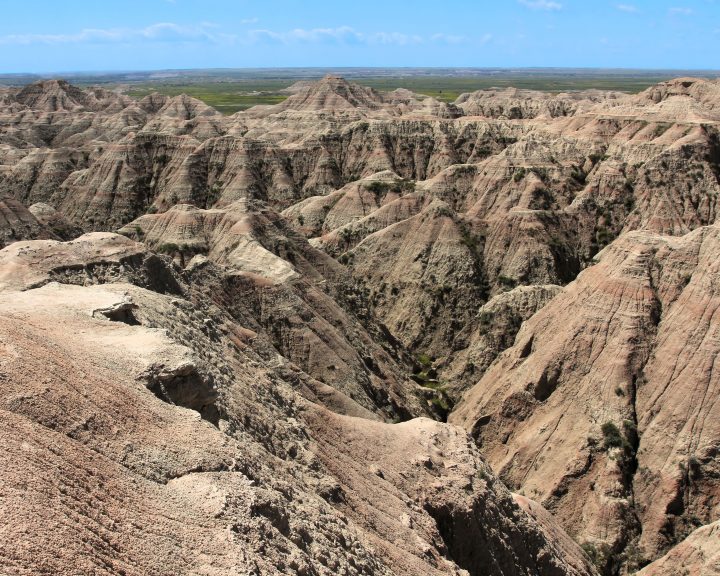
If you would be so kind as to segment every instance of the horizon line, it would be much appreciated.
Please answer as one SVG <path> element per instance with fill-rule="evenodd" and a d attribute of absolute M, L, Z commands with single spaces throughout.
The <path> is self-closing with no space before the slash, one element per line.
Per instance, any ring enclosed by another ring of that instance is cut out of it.
<path fill-rule="evenodd" d="M 680 72 L 700 72 L 720 74 L 720 69 L 684 67 L 655 68 L 631 67 L 582 67 L 560 66 L 392 66 L 388 67 L 376 66 L 279 66 L 273 67 L 259 66 L 257 67 L 209 67 L 129 69 L 105 69 L 65 70 L 34 72 L 0 72 L 0 77 L 44 76 L 57 75 L 93 75 L 97 76 L 110 74 L 155 73 L 165 73 L 238 71 L 321 71 L 336 70 L 359 71 L 392 71 L 396 70 L 441 71 L 510 72 L 517 71 L 549 71 L 606 72 L 619 73 L 626 72 L 657 73 Z"/>

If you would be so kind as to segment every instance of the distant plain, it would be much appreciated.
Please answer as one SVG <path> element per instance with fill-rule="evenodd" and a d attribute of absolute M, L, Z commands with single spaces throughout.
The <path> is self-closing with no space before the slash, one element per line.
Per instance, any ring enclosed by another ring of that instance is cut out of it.
<path fill-rule="evenodd" d="M 447 102 L 453 102 L 460 94 L 483 89 L 513 87 L 551 92 L 555 93 L 591 89 L 612 90 L 630 93 L 637 93 L 659 82 L 682 76 L 719 77 L 720 72 L 704 70 L 642 70 L 531 68 L 526 69 L 432 68 L 349 68 L 341 69 L 296 68 L 292 69 L 251 69 L 177 70 L 142 72 L 86 73 L 56 74 L 80 86 L 99 85 L 125 93 L 133 97 L 140 97 L 156 92 L 172 96 L 184 93 L 199 99 L 227 115 L 258 105 L 269 105 L 281 103 L 290 94 L 284 90 L 299 80 L 316 80 L 328 73 L 338 74 L 358 83 L 385 92 L 403 88 Z M 0 85 L 21 85 L 43 78 L 37 75 L 0 75 Z"/>

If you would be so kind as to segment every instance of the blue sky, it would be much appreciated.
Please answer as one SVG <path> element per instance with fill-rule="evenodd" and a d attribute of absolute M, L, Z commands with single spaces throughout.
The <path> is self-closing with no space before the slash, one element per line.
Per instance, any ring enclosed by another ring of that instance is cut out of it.
<path fill-rule="evenodd" d="M 0 3 L 3 15 L 0 21 L 0 73 L 222 67 L 365 66 L 536 67 L 541 66 L 720 69 L 720 0 L 419 0 L 409 1 L 387 0 L 303 0 L 116 0 L 5 0 Z"/>

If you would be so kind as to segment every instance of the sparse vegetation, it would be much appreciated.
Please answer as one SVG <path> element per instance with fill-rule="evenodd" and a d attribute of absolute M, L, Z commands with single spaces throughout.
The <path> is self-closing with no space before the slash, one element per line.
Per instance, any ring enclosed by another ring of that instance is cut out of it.
<path fill-rule="evenodd" d="M 604 543 L 597 545 L 590 542 L 586 542 L 581 545 L 583 550 L 598 570 L 602 573 L 604 572 L 611 554 L 611 550 L 610 546 Z"/>
<path fill-rule="evenodd" d="M 170 254 L 174 254 L 180 251 L 181 249 L 179 245 L 175 243 L 163 243 L 158 245 L 156 249 L 157 253 Z"/>
<path fill-rule="evenodd" d="M 553 92 L 575 91 L 592 88 L 635 93 L 669 77 L 656 75 L 618 74 L 581 74 L 551 73 L 535 74 L 518 71 L 512 71 L 501 74 L 457 76 L 424 74 L 417 76 L 397 75 L 351 77 L 352 81 L 383 91 L 391 91 L 401 87 L 447 102 L 455 101 L 460 94 L 493 87 L 513 87 Z M 134 80 L 126 90 L 128 95 L 141 98 L 153 92 L 174 96 L 184 93 L 201 100 L 224 114 L 231 114 L 258 105 L 270 105 L 282 103 L 289 95 L 281 91 L 303 77 L 289 73 L 286 78 L 278 77 L 277 71 L 272 77 L 262 77 L 261 73 L 253 77 L 243 77 L 240 71 L 233 77 L 233 71 L 225 71 L 215 79 L 212 71 L 200 71 L 198 77 L 171 78 L 164 80 Z M 127 86 L 127 79 L 118 77 L 116 84 Z M 87 78 L 78 78 L 80 84 L 87 82 Z M 111 79 L 108 84 L 112 87 L 113 83 Z"/>
<path fill-rule="evenodd" d="M 517 287 L 517 281 L 514 279 L 500 274 L 497 279 L 498 283 L 505 289 L 511 289 Z"/>
<path fill-rule="evenodd" d="M 410 180 L 403 179 L 390 182 L 384 181 L 372 181 L 366 185 L 366 189 L 377 196 L 381 196 L 390 192 L 401 194 L 413 191 L 415 188 L 415 182 Z"/>
<path fill-rule="evenodd" d="M 609 421 L 602 424 L 601 429 L 604 440 L 604 448 L 606 449 L 623 447 L 625 443 L 625 439 L 616 425 L 613 422 Z"/>

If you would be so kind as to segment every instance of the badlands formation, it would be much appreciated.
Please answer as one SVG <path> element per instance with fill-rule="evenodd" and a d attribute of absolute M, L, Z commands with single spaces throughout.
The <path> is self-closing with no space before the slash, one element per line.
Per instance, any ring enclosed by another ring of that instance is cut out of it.
<path fill-rule="evenodd" d="M 638 95 L 593 91 L 556 95 L 513 89 L 467 93 L 450 105 L 402 89 L 383 94 L 330 76 L 316 83 L 299 83 L 281 105 L 257 107 L 226 117 L 192 97 L 151 95 L 141 100 L 53 80 L 0 91 L 0 575 L 74 575 L 516 575 L 583 576 L 720 575 L 720 373 L 714 370 L 720 347 L 720 81 L 684 78 L 659 84 Z"/>

